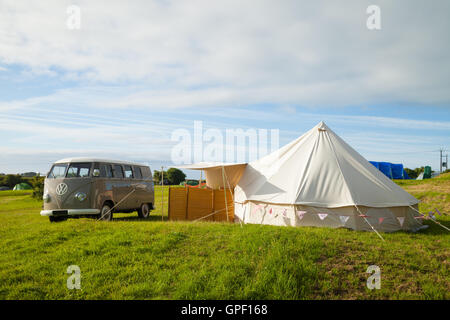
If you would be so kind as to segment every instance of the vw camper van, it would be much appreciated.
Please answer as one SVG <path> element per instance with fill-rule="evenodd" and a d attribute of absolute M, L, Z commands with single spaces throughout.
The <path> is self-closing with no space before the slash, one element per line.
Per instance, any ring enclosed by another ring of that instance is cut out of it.
<path fill-rule="evenodd" d="M 154 205 L 154 187 L 150 167 L 142 164 L 123 161 L 87 158 L 70 158 L 56 161 L 52 166 L 44 182 L 43 209 L 40 214 L 44 216 L 48 216 L 51 222 L 62 221 L 68 218 L 89 216 L 103 220 L 112 220 L 113 212 L 130 212 L 137 211 L 140 218 L 147 218 Z"/>

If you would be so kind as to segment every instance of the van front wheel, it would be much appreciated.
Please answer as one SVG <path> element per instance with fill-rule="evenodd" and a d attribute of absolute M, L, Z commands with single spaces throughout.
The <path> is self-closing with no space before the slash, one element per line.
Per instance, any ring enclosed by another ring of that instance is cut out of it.
<path fill-rule="evenodd" d="M 113 216 L 111 208 L 108 204 L 104 204 L 101 210 L 99 219 L 101 220 L 110 221 L 112 220 L 112 216 Z"/>
<path fill-rule="evenodd" d="M 150 212 L 149 205 L 146 203 L 145 203 L 141 205 L 141 206 L 138 210 L 138 216 L 141 218 L 148 218 L 149 216 L 149 210 Z"/>

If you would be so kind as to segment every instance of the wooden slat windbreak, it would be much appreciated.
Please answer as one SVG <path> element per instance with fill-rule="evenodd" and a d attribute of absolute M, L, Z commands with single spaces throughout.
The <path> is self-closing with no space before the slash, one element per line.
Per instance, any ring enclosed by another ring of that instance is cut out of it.
<path fill-rule="evenodd" d="M 213 212 L 212 190 L 208 189 L 190 188 L 188 186 L 187 191 L 188 189 L 187 196 L 188 200 L 187 213 L 187 220 L 195 220 L 205 216 Z M 214 221 L 214 217 L 211 216 L 201 220 L 208 221 Z"/>
<path fill-rule="evenodd" d="M 173 188 L 169 187 L 169 206 L 168 210 L 169 220 L 186 220 L 187 218 L 186 214 L 187 202 L 187 190 L 184 188 Z"/>
<path fill-rule="evenodd" d="M 215 211 L 220 210 L 222 210 L 221 211 L 214 215 L 214 221 L 227 221 L 227 219 L 226 212 L 227 214 L 225 203 L 225 193 L 223 189 L 221 190 L 213 190 L 214 194 L 214 209 Z M 229 222 L 233 222 L 234 218 L 234 209 L 233 194 L 231 190 L 226 188 L 227 196 L 228 216 L 228 220 Z"/>
<path fill-rule="evenodd" d="M 220 211 L 215 214 L 200 220 L 205 221 L 227 221 L 226 211 L 224 190 L 202 189 L 185 187 L 187 188 L 169 188 L 169 220 L 195 220 L 206 216 L 216 211 Z M 233 192 L 227 188 L 228 221 L 233 223 L 234 217 Z"/>

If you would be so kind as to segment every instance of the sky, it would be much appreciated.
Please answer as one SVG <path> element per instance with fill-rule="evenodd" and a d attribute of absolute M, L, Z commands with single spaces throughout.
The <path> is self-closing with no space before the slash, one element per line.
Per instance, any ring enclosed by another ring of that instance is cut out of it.
<path fill-rule="evenodd" d="M 30 171 L 47 172 L 53 161 L 68 157 L 87 156 L 128 160 L 151 164 L 152 168 L 174 165 L 172 151 L 178 142 L 173 139 L 174 132 L 183 128 L 194 134 L 194 121 L 201 121 L 204 130 L 213 129 L 225 134 L 229 129 L 279 129 L 279 147 L 302 135 L 322 120 L 367 160 L 401 163 L 410 168 L 429 165 L 435 170 L 439 169 L 439 148 L 450 150 L 450 44 L 448 40 L 450 1 L 344 1 L 264 1 L 199 1 L 86 1 L 64 0 L 28 1 L 0 0 L 0 172 L 15 173 Z M 366 25 L 368 5 L 377 5 L 380 9 L 381 30 L 369 30 Z M 73 28 L 73 17 L 72 4 L 80 10 L 80 28 Z"/>

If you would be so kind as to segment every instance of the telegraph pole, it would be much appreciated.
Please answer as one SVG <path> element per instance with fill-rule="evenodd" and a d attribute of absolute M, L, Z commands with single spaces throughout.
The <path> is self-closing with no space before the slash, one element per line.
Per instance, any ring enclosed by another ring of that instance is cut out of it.
<path fill-rule="evenodd" d="M 438 151 L 440 151 L 440 173 L 444 172 L 443 171 L 444 166 L 447 171 L 448 168 L 448 155 L 447 153 L 444 157 L 443 153 L 444 151 L 448 151 L 442 148 Z M 445 156 L 445 162 L 443 161 L 444 159 Z"/>

